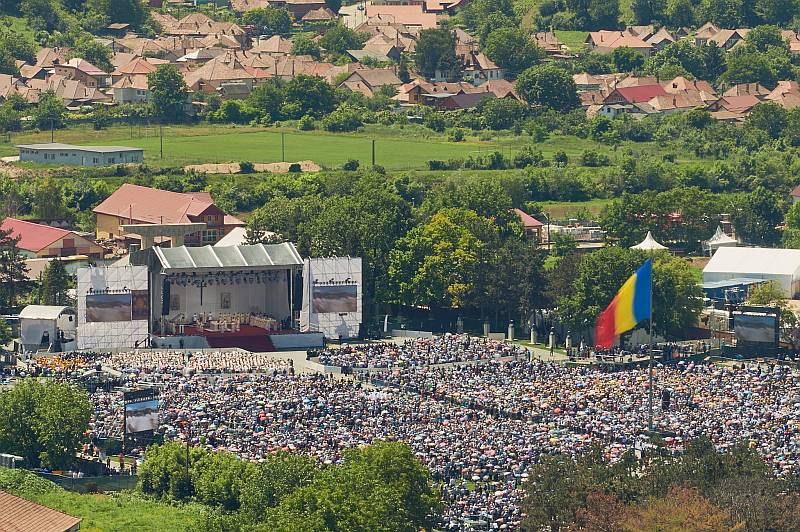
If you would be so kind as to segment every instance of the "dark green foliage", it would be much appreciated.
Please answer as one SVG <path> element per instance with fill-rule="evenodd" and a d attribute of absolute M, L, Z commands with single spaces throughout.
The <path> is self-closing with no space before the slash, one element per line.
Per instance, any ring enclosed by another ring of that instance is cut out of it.
<path fill-rule="evenodd" d="M 455 78 L 459 72 L 461 63 L 456 56 L 455 51 L 456 39 L 447 29 L 430 29 L 421 31 L 416 45 L 415 58 L 416 67 L 422 75 L 432 79 L 437 73 L 449 78 Z"/>
<path fill-rule="evenodd" d="M 522 73 L 517 80 L 515 87 L 522 98 L 531 106 L 541 106 L 560 111 L 568 111 L 578 107 L 580 103 L 577 94 L 577 89 L 571 76 L 565 71 L 553 65 L 548 64 L 531 67 Z"/>

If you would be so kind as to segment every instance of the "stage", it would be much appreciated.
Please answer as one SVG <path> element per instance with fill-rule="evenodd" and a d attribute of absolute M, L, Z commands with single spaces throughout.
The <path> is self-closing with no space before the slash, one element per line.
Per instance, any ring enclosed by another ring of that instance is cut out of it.
<path fill-rule="evenodd" d="M 150 341 L 158 347 L 176 349 L 238 348 L 253 352 L 273 352 L 284 350 L 319 348 L 323 346 L 322 333 L 303 333 L 296 330 L 275 330 L 267 331 L 261 328 L 242 324 L 237 331 L 216 331 L 189 325 L 183 326 L 184 335 L 159 336 L 153 335 Z"/>

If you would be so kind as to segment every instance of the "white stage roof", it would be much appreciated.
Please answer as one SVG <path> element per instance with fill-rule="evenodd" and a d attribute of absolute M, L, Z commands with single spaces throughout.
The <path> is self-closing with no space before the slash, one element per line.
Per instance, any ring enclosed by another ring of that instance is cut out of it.
<path fill-rule="evenodd" d="M 304 262 L 293 244 L 288 242 L 277 244 L 266 244 L 219 247 L 214 246 L 165 248 L 157 247 L 152 248 L 164 271 L 172 270 L 189 271 L 209 270 L 272 269 L 301 268 Z"/>
<path fill-rule="evenodd" d="M 754 277 L 758 275 L 795 275 L 800 269 L 800 250 L 790 249 L 728 247 L 720 247 L 715 253 L 703 271 L 704 275 L 716 273 L 733 273 L 741 277 Z"/>
<path fill-rule="evenodd" d="M 63 313 L 70 314 L 76 314 L 75 310 L 70 307 L 62 306 L 32 305 L 28 305 L 22 309 L 18 318 L 26 319 L 57 320 Z"/>

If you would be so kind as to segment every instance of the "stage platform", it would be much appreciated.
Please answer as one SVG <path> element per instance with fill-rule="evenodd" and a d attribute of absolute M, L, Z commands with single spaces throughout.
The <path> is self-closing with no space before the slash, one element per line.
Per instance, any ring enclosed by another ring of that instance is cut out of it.
<path fill-rule="evenodd" d="M 241 325 L 239 331 L 215 331 L 193 326 L 185 325 L 183 335 L 165 336 L 152 336 L 150 341 L 159 347 L 174 349 L 219 348 L 239 348 L 254 352 L 273 352 L 283 350 L 299 350 L 322 347 L 323 343 L 322 333 L 305 333 L 294 330 L 267 331 L 261 328 L 248 325 Z"/>

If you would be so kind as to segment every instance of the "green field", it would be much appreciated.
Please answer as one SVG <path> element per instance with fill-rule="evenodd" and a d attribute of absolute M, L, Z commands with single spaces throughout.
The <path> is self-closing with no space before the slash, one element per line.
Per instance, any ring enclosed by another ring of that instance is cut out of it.
<path fill-rule="evenodd" d="M 285 139 L 285 157 L 287 161 L 312 160 L 324 167 L 336 168 L 349 159 L 356 159 L 365 164 L 371 164 L 372 139 L 375 140 L 376 163 L 390 170 L 425 169 L 429 160 L 438 159 L 462 158 L 498 151 L 509 157 L 524 147 L 532 147 L 550 159 L 557 151 L 563 151 L 573 160 L 586 150 L 607 154 L 613 163 L 620 154 L 631 149 L 635 155 L 663 155 L 671 151 L 655 143 L 625 143 L 616 148 L 587 139 L 570 136 L 552 136 L 539 144 L 526 135 L 520 136 L 498 135 L 487 141 L 480 141 L 473 137 L 461 143 L 448 142 L 444 136 L 422 128 L 390 129 L 372 125 L 363 132 L 348 134 L 259 128 L 199 125 L 167 127 L 163 129 L 163 160 L 160 155 L 161 143 L 157 126 L 144 128 L 120 126 L 101 131 L 86 127 L 55 131 L 54 141 L 84 145 L 124 145 L 144 148 L 146 162 L 151 165 L 174 167 L 189 164 L 239 162 L 267 163 L 281 161 L 281 137 Z M 50 141 L 50 132 L 13 134 L 10 144 L 0 144 L 0 156 L 16 155 L 15 145 Z M 691 154 L 679 153 L 676 160 L 680 163 L 699 160 Z"/>
<path fill-rule="evenodd" d="M 560 30 L 555 30 L 554 32 L 557 38 L 573 52 L 578 52 L 583 50 L 585 46 L 584 45 L 588 32 L 584 31 Z"/>

